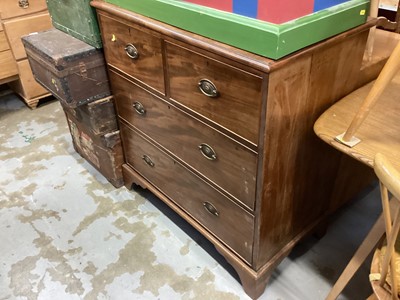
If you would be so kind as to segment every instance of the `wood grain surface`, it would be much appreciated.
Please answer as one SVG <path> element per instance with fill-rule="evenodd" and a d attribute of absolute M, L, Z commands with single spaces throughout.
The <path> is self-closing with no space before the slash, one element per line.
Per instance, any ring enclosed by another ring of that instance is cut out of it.
<path fill-rule="evenodd" d="M 257 154 L 198 120 L 192 117 L 165 101 L 151 94 L 111 71 L 110 78 L 113 85 L 113 91 L 119 116 L 147 135 L 175 156 L 179 158 L 186 164 L 230 194 L 249 208 L 254 209 L 257 165 Z M 216 153 L 217 159 L 209 160 L 200 153 L 199 145 L 203 143 L 210 145 Z M 140 101 L 146 112 L 142 115 L 138 115 L 133 106 L 136 101 Z"/>
<path fill-rule="evenodd" d="M 121 128 L 125 156 L 128 164 L 153 184 L 157 186 L 167 196 L 218 238 L 249 263 L 251 263 L 252 255 L 253 235 L 254 217 L 218 192 L 166 154 L 150 143 L 134 131 L 132 131 L 122 123 Z M 218 216 L 214 215 L 207 211 L 204 207 L 205 202 L 212 204 L 218 212 Z M 143 161 L 143 155 L 149 156 L 155 166 L 150 166 Z M 196 193 L 192 192 L 196 189 Z"/>
<path fill-rule="evenodd" d="M 23 16 L 40 12 L 47 10 L 47 7 L 46 0 L 37 0 L 29 1 L 29 6 L 27 7 L 22 7 L 19 5 L 19 1 L 11 0 L 4 0 L 0 1 L 0 17 L 4 20 L 11 18 Z"/>
<path fill-rule="evenodd" d="M 105 56 L 108 63 L 129 75 L 137 79 L 137 80 L 163 94 L 165 94 L 164 73 L 162 54 L 162 40 L 154 33 L 144 30 L 139 29 L 135 25 L 123 23 L 99 14 L 100 25 L 103 39 Z M 130 58 L 126 53 L 125 48 L 128 44 L 132 44 L 137 48 L 139 55 L 137 59 Z"/>
<path fill-rule="evenodd" d="M 153 51 L 157 57 L 153 66 L 162 64 L 158 69 L 149 67 L 147 76 L 158 79 L 156 83 L 165 82 L 164 91 L 149 81 L 141 80 L 142 70 L 129 74 L 113 63 L 121 59 L 120 53 L 110 58 L 109 66 L 112 86 L 116 94 L 117 108 L 120 119 L 127 163 L 125 172 L 128 183 L 139 183 L 153 192 L 192 224 L 196 223 L 192 210 L 181 209 L 185 204 L 192 205 L 206 193 L 213 192 L 212 200 L 236 205 L 226 194 L 240 198 L 254 216 L 251 237 L 252 247 L 243 246 L 242 230 L 235 236 L 236 227 L 224 228 L 218 240 L 204 230 L 218 227 L 212 220 L 203 219 L 195 227 L 208 237 L 239 273 L 245 292 L 255 299 L 262 293 L 274 268 L 300 240 L 315 230 L 340 205 L 347 201 L 369 182 L 369 173 L 362 174 L 357 165 L 348 165 L 339 152 L 322 142 L 313 132 L 314 123 L 324 110 L 357 87 L 368 31 L 374 21 L 297 52 L 283 59 L 275 61 L 234 48 L 144 17 L 103 2 L 94 1 L 102 22 L 111 18 L 120 19 L 121 33 L 135 27 L 144 40 L 149 35 L 156 40 Z M 202 140 L 215 148 L 219 160 L 213 169 L 213 161 L 203 161 L 203 156 L 196 160 L 197 151 L 191 150 Z M 198 88 L 198 81 L 207 78 L 218 88 L 219 97 L 206 97 Z M 242 194 L 247 189 L 243 182 L 255 171 L 255 204 Z M 225 226 L 234 220 L 248 231 L 248 221 L 232 210 Z M 145 116 L 137 116 L 133 109 L 131 101 L 140 101 L 147 110 Z M 142 160 L 143 150 L 147 151 L 158 168 L 147 167 Z M 359 174 L 360 184 L 349 189 L 346 183 L 354 174 Z M 104 38 L 106 53 L 113 42 L 108 31 Z M 185 165 L 188 173 L 196 177 L 180 175 Z M 242 167 L 247 165 L 246 176 L 242 177 Z M 339 173 L 343 181 L 335 181 Z M 346 197 L 339 201 L 336 195 Z"/>
<path fill-rule="evenodd" d="M 168 76 L 170 88 L 170 97 L 209 119 L 223 126 L 254 143 L 258 144 L 258 134 L 260 122 L 261 98 L 262 77 L 246 72 L 184 48 L 168 43 L 166 47 L 167 56 Z M 214 98 L 206 97 L 199 89 L 198 84 L 201 79 L 210 80 L 217 88 L 219 95 Z"/>
<path fill-rule="evenodd" d="M 33 32 L 38 32 L 46 30 L 52 28 L 51 20 L 48 12 L 43 13 L 23 18 L 18 18 L 7 21 L 5 21 L 3 25 L 11 48 L 15 59 L 18 61 L 27 57 L 24 47 L 21 40 L 21 37 Z"/>
<path fill-rule="evenodd" d="M 350 156 L 369 166 L 373 166 L 374 157 L 376 153 L 382 153 L 400 169 L 400 134 L 400 124 L 397 117 L 400 106 L 400 74 L 398 71 L 396 76 L 385 90 L 376 104 L 354 135 L 362 141 L 352 148 L 350 148 L 334 140 L 335 137 L 345 131 L 349 125 L 356 112 L 372 87 L 372 82 L 353 92 L 345 97 L 325 112 L 318 120 L 315 125 L 314 130 L 319 137 L 330 145 L 336 148 Z"/>

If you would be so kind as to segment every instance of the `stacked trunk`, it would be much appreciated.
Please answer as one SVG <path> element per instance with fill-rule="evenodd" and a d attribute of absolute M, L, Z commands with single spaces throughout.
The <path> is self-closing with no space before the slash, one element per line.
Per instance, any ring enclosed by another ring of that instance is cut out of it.
<path fill-rule="evenodd" d="M 122 170 L 123 156 L 120 136 L 117 124 L 113 98 L 110 94 L 108 79 L 102 49 L 98 49 L 57 29 L 52 29 L 23 37 L 22 39 L 35 80 L 43 86 L 57 98 L 59 99 L 66 115 L 75 150 L 107 178 L 115 187 L 123 186 Z"/>

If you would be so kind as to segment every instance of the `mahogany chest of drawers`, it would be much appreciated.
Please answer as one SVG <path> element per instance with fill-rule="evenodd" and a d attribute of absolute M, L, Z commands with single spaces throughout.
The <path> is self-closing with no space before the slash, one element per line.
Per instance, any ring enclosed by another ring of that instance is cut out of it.
<path fill-rule="evenodd" d="M 342 199 L 350 196 L 366 182 L 365 175 L 360 176 L 353 192 L 335 179 L 340 167 L 350 169 L 352 174 L 367 174 L 361 165 L 359 169 L 347 165 L 339 154 L 322 143 L 314 136 L 312 128 L 317 117 L 336 100 L 355 88 L 370 24 L 366 24 L 277 61 L 258 56 L 167 25 L 100 1 L 92 1 L 97 10 L 112 89 L 118 114 L 125 159 L 123 169 L 126 186 L 139 185 L 150 190 L 208 238 L 237 271 L 245 291 L 255 299 L 263 292 L 271 272 L 301 238 L 313 231 L 341 203 Z"/>

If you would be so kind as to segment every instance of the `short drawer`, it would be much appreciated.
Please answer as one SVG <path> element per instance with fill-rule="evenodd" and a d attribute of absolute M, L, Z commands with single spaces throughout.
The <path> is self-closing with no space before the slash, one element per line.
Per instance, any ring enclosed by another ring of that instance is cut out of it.
<path fill-rule="evenodd" d="M 121 131 L 126 160 L 128 164 L 164 193 L 168 197 L 172 200 L 209 231 L 241 256 L 247 262 L 251 263 L 253 238 L 254 217 L 221 194 L 156 147 L 148 142 L 138 134 L 121 124 Z"/>
<path fill-rule="evenodd" d="M 181 110 L 110 71 L 110 76 L 112 87 L 119 116 L 140 130 L 209 179 L 250 208 L 254 209 L 256 181 L 257 154 L 216 130 L 200 121 L 190 116 Z"/>
<path fill-rule="evenodd" d="M 108 63 L 135 78 L 141 82 L 165 95 L 165 90 L 162 54 L 162 41 L 160 38 L 142 30 L 117 21 L 101 14 L 99 14 L 102 35 L 103 39 L 105 56 Z"/>
<path fill-rule="evenodd" d="M 21 39 L 21 37 L 30 33 L 34 32 L 38 32 L 52 28 L 51 20 L 49 14 L 46 12 L 41 14 L 22 18 L 15 19 L 4 22 L 4 28 L 8 38 L 10 46 L 15 58 L 17 61 L 26 58 L 26 53 L 23 45 Z"/>
<path fill-rule="evenodd" d="M 209 119 L 217 123 L 257 145 L 258 141 L 259 123 L 262 99 L 261 95 L 262 85 L 262 78 L 254 74 L 252 74 L 205 56 L 173 44 L 167 42 L 167 62 L 170 85 L 170 94 L 172 99 L 179 102 Z"/>
<path fill-rule="evenodd" d="M 47 10 L 46 0 L 32 0 L 28 1 L 8 0 L 0 0 L 0 16 L 3 20 L 11 18 L 18 17 L 39 12 Z"/>

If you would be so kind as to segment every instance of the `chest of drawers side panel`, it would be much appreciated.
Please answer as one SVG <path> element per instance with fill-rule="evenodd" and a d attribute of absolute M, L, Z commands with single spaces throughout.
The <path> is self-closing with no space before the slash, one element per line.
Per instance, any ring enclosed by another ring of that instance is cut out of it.
<path fill-rule="evenodd" d="M 264 160 L 261 174 L 263 182 L 261 198 L 256 209 L 259 213 L 256 226 L 259 231 L 256 236 L 255 270 L 264 265 L 287 244 L 304 236 L 329 214 L 329 202 L 331 195 L 339 191 L 332 191 L 337 173 L 341 154 L 320 141 L 313 133 L 313 125 L 322 112 L 345 94 L 354 89 L 361 64 L 368 31 L 364 30 L 335 43 L 299 57 L 289 65 L 285 65 L 270 74 L 268 98 L 266 113 L 266 124 L 265 145 L 263 154 Z"/>

